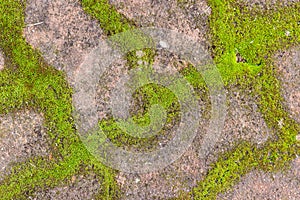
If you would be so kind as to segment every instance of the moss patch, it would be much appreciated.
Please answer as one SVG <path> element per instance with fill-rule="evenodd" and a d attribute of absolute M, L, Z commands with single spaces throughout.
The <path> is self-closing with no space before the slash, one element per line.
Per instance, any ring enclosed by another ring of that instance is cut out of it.
<path fill-rule="evenodd" d="M 225 84 L 239 84 L 252 89 L 254 94 L 258 94 L 260 98 L 259 107 L 269 127 L 277 131 L 277 140 L 269 141 L 260 149 L 248 143 L 240 143 L 232 151 L 220 156 L 207 175 L 190 194 L 182 194 L 180 198 L 189 196 L 195 199 L 212 199 L 232 186 L 240 177 L 254 168 L 269 170 L 278 170 L 300 153 L 300 149 L 295 137 L 300 130 L 299 124 L 289 118 L 282 105 L 283 100 L 280 94 L 280 85 L 274 74 L 271 58 L 275 51 L 299 44 L 300 33 L 299 24 L 300 18 L 299 14 L 300 6 L 299 2 L 289 7 L 274 6 L 276 9 L 264 11 L 257 9 L 249 9 L 232 0 L 208 0 L 212 10 L 210 21 L 212 52 Z M 0 113 L 4 114 L 24 108 L 34 108 L 44 113 L 47 128 L 52 142 L 53 158 L 33 158 L 24 163 L 17 164 L 12 171 L 11 176 L 5 178 L 0 187 L 0 199 L 24 199 L 38 187 L 53 187 L 68 179 L 74 174 L 81 172 L 84 166 L 92 166 L 102 184 L 101 192 L 98 199 L 115 199 L 119 197 L 118 189 L 114 180 L 114 171 L 104 166 L 92 157 L 81 142 L 76 134 L 72 117 L 72 91 L 66 82 L 64 74 L 55 70 L 44 62 L 40 53 L 30 47 L 22 36 L 22 30 L 24 26 L 24 1 L 0 0 L 0 47 L 5 55 L 7 68 L 0 72 Z M 105 0 L 82 0 L 82 5 L 87 13 L 99 20 L 101 27 L 108 36 L 133 28 L 134 24 L 126 19 L 120 14 Z M 143 96 L 146 103 L 142 110 L 146 111 L 149 106 L 156 103 L 162 104 L 168 111 L 169 120 L 176 119 L 178 112 L 178 107 L 176 99 L 172 93 L 164 88 L 154 85 L 148 85 L 137 91 L 136 96 Z M 136 144 L 142 141 L 126 137 L 120 137 L 120 131 L 113 120 L 100 122 L 100 126 L 110 131 L 110 136 L 118 144 Z M 191 66 L 181 72 L 196 89 L 206 89 L 203 80 L 197 71 Z M 139 124 L 149 124 L 147 112 L 142 111 L 134 118 Z M 134 67 L 138 64 L 134 52 L 127 55 L 128 63 Z M 144 50 L 146 53 L 145 60 L 151 63 L 155 54 L 152 50 Z M 279 120 L 283 120 L 283 128 L 278 125 Z"/>
<path fill-rule="evenodd" d="M 53 159 L 43 158 L 33 158 L 24 163 L 17 164 L 13 169 L 11 175 L 5 178 L 0 187 L 0 199 L 25 199 L 24 195 L 29 195 L 33 194 L 33 190 L 38 187 L 53 187 L 68 179 L 75 173 L 79 171 L 81 165 L 93 166 L 98 175 L 101 182 L 101 196 L 106 199 L 113 199 L 117 198 L 118 190 L 114 180 L 114 172 L 100 163 L 91 156 L 79 139 L 75 131 L 74 124 L 72 117 L 72 90 L 68 85 L 63 73 L 55 70 L 44 62 L 40 53 L 32 49 L 26 42 L 22 35 L 22 31 L 24 26 L 24 12 L 25 2 L 21 1 L 0 1 L 0 47 L 3 51 L 7 59 L 5 64 L 7 68 L 0 72 L 0 113 L 4 114 L 9 112 L 13 112 L 22 108 L 32 108 L 44 113 L 46 122 L 45 125 L 51 138 L 53 153 Z M 100 4 L 103 6 L 108 6 L 108 4 Z"/>
<path fill-rule="evenodd" d="M 209 3 L 213 10 L 210 20 L 211 33 L 213 37 L 212 43 L 214 48 L 213 51 L 215 59 L 219 66 L 234 60 L 234 55 L 239 54 L 243 59 L 245 63 L 233 65 L 227 65 L 226 69 L 220 68 L 222 76 L 226 78 L 227 72 L 237 74 L 246 69 L 250 72 L 256 72 L 248 75 L 253 76 L 251 83 L 241 79 L 236 79 L 236 84 L 240 84 L 245 85 L 253 90 L 253 94 L 257 94 L 260 96 L 259 107 L 269 128 L 276 130 L 278 139 L 272 141 L 268 141 L 263 148 L 259 149 L 252 145 L 247 143 L 238 145 L 234 150 L 223 155 L 219 159 L 212 167 L 205 178 L 190 194 L 196 199 L 212 199 L 216 198 L 217 194 L 226 190 L 239 180 L 240 177 L 254 168 L 269 170 L 277 170 L 281 169 L 299 153 L 299 146 L 295 138 L 300 129 L 299 124 L 289 118 L 282 105 L 283 100 L 280 94 L 280 85 L 274 74 L 274 69 L 272 65 L 271 57 L 277 50 L 287 48 L 293 45 L 299 44 L 299 12 L 300 4 L 298 3 L 290 7 L 283 7 L 275 6 L 275 9 L 266 11 L 255 9 L 251 11 L 231 0 L 227 1 L 211 0 Z M 284 127 L 279 127 L 278 122 L 283 119 Z M 288 36 L 284 34 L 287 30 L 293 33 Z M 259 66 L 262 70 L 257 70 Z"/>

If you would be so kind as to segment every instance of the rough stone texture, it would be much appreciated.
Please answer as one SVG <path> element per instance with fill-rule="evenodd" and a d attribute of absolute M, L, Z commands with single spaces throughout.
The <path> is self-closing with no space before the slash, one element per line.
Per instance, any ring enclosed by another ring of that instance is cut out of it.
<path fill-rule="evenodd" d="M 44 127 L 43 126 L 43 117 L 41 114 L 29 111 L 20 112 L 8 114 L 9 115 L 0 115 L 0 173 L 1 173 L 0 177 L 8 172 L 11 165 L 15 162 L 19 162 L 24 161 L 29 158 L 35 156 L 46 156 L 49 152 L 49 145 L 47 139 L 47 135 Z"/>
<path fill-rule="evenodd" d="M 204 173 L 209 169 L 209 164 L 217 160 L 217 155 L 230 149 L 234 146 L 234 143 L 240 140 L 246 140 L 260 145 L 264 143 L 272 133 L 267 127 L 256 105 L 257 99 L 251 96 L 251 91 L 244 91 L 236 86 L 232 86 L 228 91 L 227 97 L 229 105 L 227 118 L 225 122 L 225 126 L 221 136 L 212 151 L 204 161 L 199 158 L 199 147 L 202 145 L 203 137 L 207 130 L 209 120 L 205 118 L 201 119 L 200 125 L 198 130 L 198 134 L 190 148 L 182 157 L 166 168 L 160 171 L 141 175 L 119 173 L 116 178 L 123 192 L 123 199 L 152 199 L 159 198 L 164 199 L 177 196 L 180 190 L 189 191 L 202 178 Z M 111 116 L 109 103 L 111 92 L 122 75 L 128 73 L 124 62 L 120 61 L 117 65 L 102 76 L 98 93 L 99 118 L 104 118 Z M 171 63 L 178 62 L 177 58 L 168 54 L 162 56 L 159 54 L 155 60 L 156 64 L 162 63 L 165 68 L 161 70 L 172 73 L 171 67 L 175 66 Z M 208 102 L 199 102 L 201 108 L 204 109 Z M 164 138 L 159 138 L 161 143 L 169 142 Z M 185 66 L 177 66 L 178 70 Z"/>
<path fill-rule="evenodd" d="M 163 199 L 176 196 L 180 190 L 190 191 L 203 176 L 208 169 L 209 164 L 217 160 L 217 154 L 232 148 L 235 141 L 240 140 L 246 140 L 261 145 L 271 135 L 255 105 L 256 99 L 250 95 L 251 91 L 242 91 L 237 87 L 231 87 L 227 95 L 229 104 L 228 114 L 222 136 L 206 160 L 199 160 L 198 147 L 202 145 L 202 138 L 207 129 L 208 119 L 201 120 L 197 136 L 193 144 L 181 158 L 166 168 L 160 171 L 141 175 L 119 173 L 116 178 L 124 194 L 123 199 Z M 66 71 L 71 80 L 77 66 L 82 62 L 85 55 L 98 44 L 98 40 L 103 37 L 97 23 L 89 18 L 82 10 L 78 1 L 64 0 L 43 1 L 27 0 L 26 21 L 28 26 L 24 30 L 24 34 L 28 42 L 43 53 L 45 60 L 58 69 Z M 206 32 L 208 28 L 207 19 L 211 11 L 209 6 L 202 0 L 188 0 L 184 1 L 168 0 L 164 1 L 158 0 L 151 1 L 147 0 L 110 0 L 111 4 L 116 6 L 117 10 L 133 21 L 139 26 L 152 26 L 171 29 L 187 34 L 200 41 L 205 41 L 207 37 Z M 125 60 L 118 61 L 105 73 L 101 79 L 97 97 L 99 120 L 108 117 L 110 111 L 109 106 L 110 92 L 122 74 L 126 74 L 128 70 L 125 66 Z M 79 196 L 86 194 L 86 189 L 81 190 L 82 187 L 69 185 L 38 193 L 37 199 L 43 199 L 90 198 L 90 196 Z M 176 60 L 170 57 L 164 64 L 169 67 L 170 62 Z M 155 63 L 163 62 L 161 56 L 157 56 Z M 87 184 L 87 188 L 93 189 L 93 184 Z M 42 24 L 31 26 L 37 22 L 43 22 Z M 208 104 L 206 101 L 201 103 Z"/>
<path fill-rule="evenodd" d="M 260 171 L 253 171 L 248 174 L 242 178 L 240 182 L 234 186 L 231 190 L 218 196 L 218 200 L 240 200 L 242 199 L 249 200 L 247 199 L 264 200 L 270 199 L 275 200 L 281 200 L 285 199 L 292 200 L 296 200 L 300 199 L 300 159 L 296 158 L 291 165 L 291 169 L 285 173 L 282 172 L 278 173 L 268 173 Z"/>
<path fill-rule="evenodd" d="M 110 0 L 111 4 L 115 6 L 117 10 L 128 18 L 134 21 L 138 26 L 147 27 L 156 27 L 169 29 L 176 30 L 179 32 L 184 33 L 201 41 L 205 41 L 205 33 L 207 30 L 207 18 L 210 14 L 211 10 L 210 8 L 204 0 L 189 0 L 180 2 L 176 0 Z"/>
<path fill-rule="evenodd" d="M 65 186 L 57 187 L 52 189 L 41 191 L 39 191 L 35 193 L 34 197 L 29 197 L 29 199 L 34 200 L 59 200 L 57 199 L 66 200 L 77 200 L 81 199 L 88 200 L 93 200 L 93 198 L 98 192 L 100 188 L 100 184 L 95 176 L 90 175 L 86 176 L 80 175 L 78 176 L 73 176 L 71 181 L 69 185 Z"/>
<path fill-rule="evenodd" d="M 228 131 L 227 135 L 223 138 L 231 138 L 232 140 L 236 140 L 240 139 L 244 140 L 248 140 L 255 143 L 260 144 L 264 143 L 268 138 L 271 133 L 266 124 L 262 116 L 257 107 L 258 98 L 256 95 L 252 96 L 252 92 L 248 90 L 243 90 L 240 88 L 234 86 L 228 89 L 228 98 L 229 102 L 228 113 L 228 117 L 225 123 L 225 133 L 227 129 Z"/>
<path fill-rule="evenodd" d="M 4 69 L 4 56 L 1 50 L 0 51 L 0 71 Z"/>
<path fill-rule="evenodd" d="M 99 41 L 102 37 L 102 31 L 100 28 L 98 23 L 85 14 L 78 0 L 46 0 L 40 1 L 32 0 L 28 0 L 25 12 L 25 22 L 28 26 L 24 28 L 24 34 L 27 41 L 35 48 L 39 49 L 42 53 L 46 61 L 57 69 L 60 70 L 64 70 L 67 74 L 70 82 L 72 82 L 73 73 L 75 72 L 77 67 L 81 64 L 85 56 L 94 48 L 98 45 Z M 36 25 L 32 25 L 39 22 L 43 22 L 42 24 Z"/>
<path fill-rule="evenodd" d="M 207 163 L 211 163 L 217 160 L 219 153 L 224 153 L 229 150 L 233 148 L 236 143 L 242 141 L 247 141 L 256 144 L 259 146 L 263 145 L 269 138 L 273 136 L 273 132 L 268 128 L 260 112 L 259 111 L 256 103 L 258 102 L 257 96 L 252 97 L 251 91 L 247 90 L 243 90 L 236 86 L 231 86 L 228 90 L 227 97 L 229 105 L 228 106 L 228 111 L 226 121 L 225 119 L 224 129 L 221 136 L 215 146 L 212 153 L 211 151 L 206 161 Z M 201 143 L 196 145 L 201 145 Z"/>
<path fill-rule="evenodd" d="M 275 55 L 275 66 L 277 69 L 279 77 L 278 78 L 280 79 L 282 87 L 282 94 L 285 100 L 285 104 L 290 112 L 292 117 L 299 122 L 300 122 L 300 49 L 298 46 L 297 48 L 293 48 L 286 51 L 282 51 Z"/>

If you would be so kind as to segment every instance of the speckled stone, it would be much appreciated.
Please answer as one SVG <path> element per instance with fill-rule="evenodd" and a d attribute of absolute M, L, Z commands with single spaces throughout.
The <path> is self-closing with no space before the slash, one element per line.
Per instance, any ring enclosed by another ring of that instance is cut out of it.
<path fill-rule="evenodd" d="M 29 158 L 35 156 L 45 156 L 49 154 L 49 142 L 47 134 L 45 129 L 43 126 L 43 115 L 35 112 L 26 110 L 27 111 L 20 111 L 16 113 L 12 113 L 5 115 L 0 115 L 0 177 L 1 177 L 9 172 L 11 165 L 15 162 L 20 162 L 24 161 Z"/>
<path fill-rule="evenodd" d="M 29 198 L 29 199 L 34 200 L 49 199 L 54 200 L 62 199 L 60 200 L 77 200 L 82 199 L 89 200 L 93 200 L 95 195 L 99 192 L 100 192 L 100 183 L 95 175 L 76 175 L 78 176 L 73 176 L 68 184 L 57 187 L 50 189 L 41 190 L 36 192 L 35 192 L 34 196 L 30 197 Z"/>
<path fill-rule="evenodd" d="M 0 71 L 4 69 L 4 57 L 2 52 L 0 49 Z"/>
<path fill-rule="evenodd" d="M 274 63 L 278 73 L 278 77 L 281 83 L 282 89 L 281 87 L 281 92 L 285 100 L 284 104 L 288 109 L 292 118 L 299 122 L 300 122 L 300 89 L 299 91 L 300 85 L 300 46 L 294 47 L 285 51 L 281 51 L 275 55 L 275 59 Z"/>
<path fill-rule="evenodd" d="M 103 39 L 103 33 L 98 22 L 94 20 L 83 11 L 79 0 L 54 0 L 50 1 L 46 0 L 43 1 L 29 0 L 26 1 L 25 18 L 25 22 L 28 26 L 24 28 L 24 34 L 26 41 L 34 47 L 40 50 L 45 60 L 51 65 L 57 69 L 66 72 L 70 83 L 71 83 L 78 67 L 83 61 L 86 55 L 94 48 L 98 45 L 100 40 Z M 29 26 L 33 24 L 41 22 L 44 23 L 33 26 Z"/>
<path fill-rule="evenodd" d="M 291 164 L 291 169 L 286 172 L 271 173 L 267 173 L 262 171 L 257 170 L 253 171 L 241 178 L 241 181 L 232 188 L 233 189 L 223 194 L 219 194 L 218 199 L 221 200 L 238 200 L 243 199 L 248 200 L 253 199 L 262 200 L 269 199 L 276 200 L 287 199 L 292 200 L 296 200 L 300 199 L 300 172 L 299 174 L 300 166 L 300 159 L 296 158 Z"/>

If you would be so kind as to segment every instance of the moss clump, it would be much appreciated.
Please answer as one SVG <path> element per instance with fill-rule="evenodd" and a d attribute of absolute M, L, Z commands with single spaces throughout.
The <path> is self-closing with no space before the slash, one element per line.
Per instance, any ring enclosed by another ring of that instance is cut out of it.
<path fill-rule="evenodd" d="M 213 37 L 212 43 L 214 48 L 213 52 L 218 66 L 228 63 L 234 59 L 234 56 L 237 52 L 242 57 L 245 63 L 236 65 L 227 65 L 228 69 L 224 69 L 220 68 L 221 73 L 227 83 L 227 74 L 230 73 L 238 74 L 246 68 L 251 76 L 252 82 L 247 82 L 247 79 L 237 79 L 235 84 L 245 85 L 252 89 L 254 95 L 259 95 L 260 99 L 258 103 L 261 112 L 265 120 L 269 127 L 277 132 L 278 139 L 273 141 L 268 141 L 263 148 L 258 149 L 248 143 L 240 144 L 233 150 L 221 156 L 208 173 L 204 180 L 200 182 L 198 186 L 194 188 L 190 195 L 197 199 L 212 199 L 216 198 L 217 194 L 225 191 L 238 181 L 240 177 L 254 168 L 268 170 L 277 170 L 281 169 L 299 153 L 299 146 L 295 138 L 300 129 L 300 125 L 288 117 L 288 113 L 284 109 L 282 105 L 283 100 L 280 94 L 280 85 L 274 74 L 274 68 L 271 59 L 272 55 L 278 50 L 287 48 L 293 45 L 299 44 L 299 17 L 298 13 L 300 4 L 298 3 L 290 7 L 285 7 L 273 6 L 277 9 L 262 11 L 255 9 L 251 11 L 247 8 L 241 6 L 234 1 L 230 0 L 225 1 L 211 0 L 209 3 L 213 10 L 210 20 L 211 33 Z M 284 119 L 284 127 L 278 127 L 278 121 Z M 293 33 L 288 36 L 284 33 L 288 30 Z"/>
<path fill-rule="evenodd" d="M 25 195 L 31 195 L 36 187 L 54 187 L 70 177 L 75 173 L 79 171 L 82 164 L 89 165 L 94 165 L 97 173 L 102 183 L 102 190 L 101 196 L 106 199 L 113 199 L 117 198 L 118 190 L 114 180 L 114 172 L 100 163 L 91 156 L 79 139 L 74 128 L 74 123 L 72 119 L 72 91 L 67 82 L 63 73 L 55 70 L 44 62 L 40 53 L 32 49 L 26 42 L 22 35 L 24 24 L 24 13 L 25 1 L 5 0 L 0 0 L 0 47 L 3 51 L 7 59 L 5 64 L 7 68 L 0 73 L 0 113 L 3 114 L 15 111 L 22 108 L 38 109 L 39 112 L 43 112 L 45 117 L 45 124 L 51 139 L 53 152 L 53 161 L 46 158 L 33 158 L 24 163 L 19 163 L 14 167 L 10 176 L 6 177 L 0 186 L 0 199 L 23 199 Z"/>
<path fill-rule="evenodd" d="M 106 34 L 107 35 L 111 35 L 122 32 L 126 30 L 128 30 L 134 27 L 132 22 L 131 22 L 119 13 L 117 12 L 115 8 L 108 3 L 108 0 L 82 0 L 81 2 L 84 10 L 93 17 L 100 21 L 100 27 L 103 29 Z"/>
<path fill-rule="evenodd" d="M 218 161 L 214 164 L 203 181 L 188 194 L 181 194 L 180 198 L 209 199 L 215 198 L 219 192 L 223 192 L 229 188 L 244 174 L 255 168 L 270 170 L 280 169 L 300 151 L 299 145 L 296 141 L 295 136 L 300 130 L 299 124 L 289 118 L 287 113 L 282 105 L 283 100 L 280 94 L 280 85 L 275 76 L 270 57 L 278 50 L 299 44 L 300 33 L 299 24 L 300 18 L 298 14 L 300 4 L 296 3 L 289 7 L 274 6 L 276 9 L 264 11 L 258 9 L 250 10 L 242 6 L 238 2 L 231 0 L 208 0 L 212 10 L 209 23 L 211 31 L 214 57 L 225 84 L 238 84 L 251 89 L 260 96 L 259 107 L 269 127 L 277 131 L 278 140 L 268 141 L 263 148 L 259 149 L 248 143 L 240 143 L 232 150 L 220 156 Z M 83 166 L 92 166 L 102 184 L 101 192 L 97 195 L 99 199 L 115 199 L 119 197 L 118 189 L 114 180 L 114 171 L 104 166 L 91 156 L 79 139 L 74 128 L 71 99 L 72 91 L 66 82 L 64 74 L 55 70 L 46 64 L 39 53 L 30 47 L 22 36 L 22 30 L 24 26 L 24 1 L 6 0 L 0 0 L 0 47 L 6 56 L 6 69 L 0 72 L 0 113 L 3 114 L 24 108 L 33 108 L 43 112 L 46 119 L 45 125 L 51 138 L 54 158 L 50 160 L 46 158 L 33 158 L 25 162 L 15 165 L 10 176 L 6 177 L 0 186 L 0 199 L 23 199 L 27 196 L 32 194 L 36 188 L 53 187 L 70 178 L 73 174 L 80 173 Z M 138 123 L 142 125 L 149 124 L 149 116 L 147 111 L 150 105 L 160 103 L 168 112 L 168 123 L 178 117 L 179 109 L 176 97 L 167 89 L 150 83 L 136 92 L 135 98 L 142 96 L 145 103 L 133 118 Z M 99 20 L 101 27 L 108 36 L 133 28 L 134 24 L 122 16 L 105 0 L 82 0 L 82 5 L 87 13 Z M 110 138 L 118 145 L 136 145 L 140 143 L 144 147 L 145 141 L 124 136 L 113 119 L 99 122 L 103 129 L 107 131 Z M 202 98 L 199 91 L 207 90 L 201 75 L 191 66 L 181 72 L 185 77 L 198 91 L 198 98 Z M 152 65 L 155 54 L 154 50 L 143 49 L 145 55 L 142 59 Z M 138 67 L 136 52 L 129 52 L 126 57 L 131 67 Z M 278 127 L 278 120 L 283 120 L 284 126 Z M 290 34 L 286 35 L 287 30 Z"/>

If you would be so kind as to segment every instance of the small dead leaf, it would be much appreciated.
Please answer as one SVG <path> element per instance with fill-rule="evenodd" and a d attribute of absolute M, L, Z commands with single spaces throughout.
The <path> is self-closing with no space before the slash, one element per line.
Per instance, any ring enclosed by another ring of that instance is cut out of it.
<path fill-rule="evenodd" d="M 51 152 L 49 155 L 49 160 L 53 160 L 53 157 Z"/>
<path fill-rule="evenodd" d="M 71 181 L 73 184 L 76 180 L 76 176 L 72 176 Z"/>

